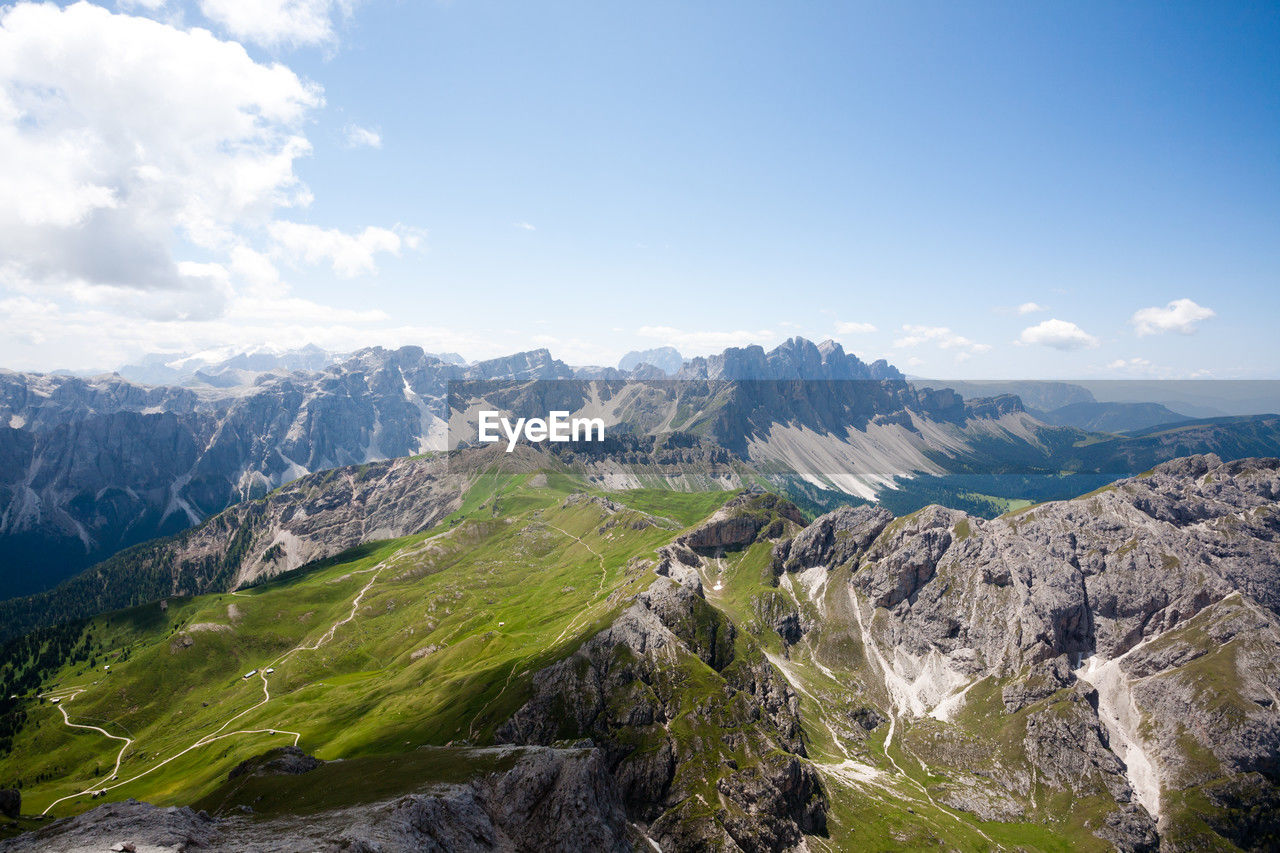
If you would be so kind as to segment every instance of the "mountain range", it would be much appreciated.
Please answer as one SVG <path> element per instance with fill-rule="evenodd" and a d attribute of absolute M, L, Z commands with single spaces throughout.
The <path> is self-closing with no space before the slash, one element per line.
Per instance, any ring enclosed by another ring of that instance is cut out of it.
<path fill-rule="evenodd" d="M 1172 456 L 1214 451 L 1230 458 L 1280 452 L 1275 418 L 1190 422 L 1169 411 L 1182 431 L 1138 436 L 1131 431 L 1166 416 L 1148 406 L 1126 409 L 1082 400 L 1046 413 L 1027 409 L 1015 395 L 965 399 L 953 390 L 912 384 L 884 360 L 865 363 L 830 340 L 819 345 L 796 337 L 768 352 L 756 345 L 685 361 L 668 381 L 674 351 L 651 354 L 664 368 L 637 358 L 633 370 L 571 367 L 542 349 L 469 364 L 414 348 L 362 350 L 340 360 L 314 347 L 291 353 L 216 354 L 164 362 L 165 369 L 231 377 L 226 383 L 140 384 L 116 375 L 91 377 L 0 372 L 0 558 L 0 596 L 41 590 L 131 545 L 184 530 L 240 501 L 256 499 L 301 476 L 338 467 L 442 451 L 467 431 L 465 413 L 484 395 L 520 400 L 534 412 L 554 382 L 562 404 L 577 412 L 596 406 L 603 392 L 615 403 L 604 407 L 611 427 L 638 435 L 688 433 L 703 443 L 727 450 L 771 485 L 816 508 L 905 488 L 936 500 L 937 478 L 974 474 L 1134 473 Z M 603 470 L 614 486 L 639 485 L 636 475 Z M 1066 497 L 1077 485 L 1070 482 L 1041 496 Z M 944 489 L 959 496 L 975 490 L 947 480 Z M 1123 436 L 1090 436 L 1087 431 L 1113 432 L 1119 425 L 1132 430 Z"/>

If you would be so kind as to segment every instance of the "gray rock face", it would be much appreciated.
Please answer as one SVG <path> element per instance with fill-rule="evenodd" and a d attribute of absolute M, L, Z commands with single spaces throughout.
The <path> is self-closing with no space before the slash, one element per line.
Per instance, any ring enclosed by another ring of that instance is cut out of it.
<path fill-rule="evenodd" d="M 820 831 L 825 825 L 826 803 L 816 774 L 804 757 L 796 696 L 762 656 L 747 661 L 736 657 L 733 624 L 703 599 L 700 585 L 690 588 L 661 576 L 609 627 L 585 643 L 574 655 L 534 675 L 534 697 L 495 733 L 500 740 L 518 743 L 550 743 L 565 737 L 588 736 L 602 746 L 630 814 L 650 824 L 649 833 L 667 848 L 681 849 L 717 836 L 746 850 L 782 849 L 798 844 L 804 832 Z M 699 708 L 688 708 L 673 674 L 687 666 L 699 667 L 723 687 L 707 696 Z M 718 778 L 717 789 L 729 806 L 712 822 L 702 823 L 690 792 L 709 778 Z M 719 755 L 721 747 L 755 756 L 754 761 L 725 773 Z M 672 733 L 689 727 L 703 733 L 694 742 Z M 641 740 L 652 745 L 641 752 L 632 746 Z"/>
<path fill-rule="evenodd" d="M 225 836 L 216 822 L 206 814 L 186 807 L 161 808 L 133 800 L 105 804 L 73 818 L 59 820 L 44 828 L 7 840 L 0 841 L 0 851 L 6 853 L 43 853 L 56 850 L 71 853 L 109 850 L 115 844 L 133 844 L 136 848 L 203 849 L 224 849 Z"/>
<path fill-rule="evenodd" d="M 817 344 L 795 336 L 768 353 L 757 344 L 743 348 L 731 347 L 719 355 L 693 358 L 683 364 L 676 378 L 686 379 L 817 380 L 903 380 L 902 374 L 882 360 L 869 366 L 853 355 L 845 353 L 841 345 L 830 340 Z"/>
<path fill-rule="evenodd" d="M 469 365 L 450 364 L 415 347 L 366 349 L 332 365 L 326 353 L 304 352 L 257 377 L 252 384 L 214 382 L 199 389 L 138 386 L 113 375 L 88 379 L 0 371 L 0 598 L 35 591 L 133 544 L 188 528 L 238 501 L 260 497 L 306 473 L 417 454 L 444 446 L 443 426 L 449 415 L 447 399 L 450 381 L 572 380 L 575 371 L 542 349 Z M 773 352 L 752 378 L 807 376 L 810 362 L 832 378 L 891 378 L 892 368 L 872 371 L 844 352 L 796 340 Z M 223 366 L 232 371 L 272 367 L 259 357 Z M 22 565 L 22 573 L 3 571 L 11 565 Z M 624 378 L 615 371 L 599 378 Z"/>
<path fill-rule="evenodd" d="M 1029 715 L 1026 720 L 1028 757 L 1042 778 L 1054 788 L 1082 793 L 1092 790 L 1098 784 L 1103 785 L 1118 802 L 1129 803 L 1134 793 L 1125 778 L 1123 762 L 1108 748 L 1108 736 L 1096 714 L 1097 693 L 1086 685 L 1078 684 L 1061 699 Z"/>
<path fill-rule="evenodd" d="M 138 850 L 155 848 L 272 853 L 301 850 L 412 853 L 419 851 L 576 851 L 586 849 L 617 853 L 634 849 L 619 795 L 596 749 L 559 750 L 525 749 L 511 770 L 482 777 L 466 784 L 441 785 L 428 792 L 408 794 L 394 800 L 296 818 L 212 817 L 188 808 L 161 808 L 134 801 L 108 804 L 0 844 L 3 852 L 107 850 L 114 844 L 133 844 Z"/>
<path fill-rule="evenodd" d="M 643 365 L 647 365 L 659 369 L 664 377 L 678 373 L 684 364 L 684 360 L 679 351 L 672 347 L 667 346 L 643 351 L 632 351 L 623 356 L 618 365 L 619 370 L 629 372 L 634 371 Z"/>
<path fill-rule="evenodd" d="M 1104 820 L 1104 825 L 1093 834 L 1113 844 L 1120 853 L 1153 853 L 1161 849 L 1160 840 L 1154 823 L 1147 812 L 1140 806 L 1129 804 L 1107 814 Z"/>
<path fill-rule="evenodd" d="M 0 568 L 21 562 L 27 586 L 0 570 L 0 598 L 35 590 L 130 545 L 187 528 L 239 501 L 262 497 L 276 487 L 311 472 L 419 454 L 430 449 L 442 449 L 448 382 L 459 379 L 568 379 L 573 371 L 542 349 L 468 366 L 448 364 L 414 346 L 393 350 L 368 348 L 322 370 L 264 374 L 254 385 L 201 389 L 137 386 L 112 375 L 92 379 L 0 372 L 0 527 Z"/>
<path fill-rule="evenodd" d="M 711 551 L 728 548 L 742 548 L 752 543 L 760 534 L 773 539 L 786 531 L 779 521 L 803 525 L 804 519 L 799 510 L 787 501 L 772 494 L 758 494 L 746 492 L 730 500 L 708 520 L 677 540 L 679 544 L 696 551 Z"/>
<path fill-rule="evenodd" d="M 251 384 L 267 373 L 288 373 L 296 371 L 318 371 L 339 360 L 340 356 L 313 345 L 307 345 L 296 350 L 276 351 L 263 349 L 227 355 L 223 353 L 188 354 L 180 353 L 155 353 L 142 356 L 137 363 L 122 366 L 115 372 L 124 379 L 144 385 L 186 386 L 196 388 L 207 386 L 223 388 Z"/>
<path fill-rule="evenodd" d="M 70 580 L 63 589 L 0 603 L 0 637 L 7 638 L 39 626 L 171 596 L 224 590 L 283 573 L 366 542 L 403 536 L 428 528 L 459 505 L 466 481 L 465 475 L 450 471 L 445 460 L 420 458 L 396 460 L 306 476 L 292 482 L 259 501 L 238 504 L 174 538 L 152 542 L 119 555 Z"/>
<path fill-rule="evenodd" d="M 893 518 L 890 512 L 880 507 L 845 507 L 819 517 L 794 537 L 781 542 L 774 550 L 775 569 L 795 572 L 818 566 L 835 567 L 843 564 L 864 552 Z"/>
<path fill-rule="evenodd" d="M 853 582 L 859 596 L 891 611 L 891 637 L 913 654 L 969 648 L 981 653 L 986 671 L 1006 676 L 1061 655 L 1118 657 L 1141 642 L 1182 623 L 1212 603 L 1238 591 L 1274 612 L 1280 609 L 1280 516 L 1273 497 L 1280 488 L 1280 461 L 1255 459 L 1223 464 L 1214 457 L 1193 457 L 1157 467 L 1151 476 L 1127 479 L 1086 498 L 1040 506 L 987 522 L 934 506 L 892 524 L 867 552 Z M 956 617 L 973 600 L 984 606 L 959 623 Z"/>
<path fill-rule="evenodd" d="M 230 773 L 228 778 L 233 779 L 246 775 L 301 775 L 312 771 L 323 765 L 323 761 L 307 754 L 296 746 L 288 746 L 274 749 L 240 763 Z"/>
<path fill-rule="evenodd" d="M 1031 771 L 1000 770 L 1001 784 L 1018 796 L 1030 797 L 1032 778 L 1051 789 L 1113 800 L 1117 809 L 1091 831 L 1123 850 L 1196 849 L 1228 840 L 1247 849 L 1266 849 L 1276 830 L 1265 815 L 1280 791 L 1280 573 L 1280 459 L 1247 459 L 1226 463 L 1211 455 L 1179 459 L 1072 501 L 1043 504 L 987 521 L 935 506 L 889 523 L 871 510 L 845 510 L 822 517 L 774 552 L 776 570 L 799 572 L 814 566 L 848 565 L 856 631 L 882 653 L 870 676 L 884 685 L 884 695 L 896 713 L 921 717 L 949 702 L 964 707 L 963 688 L 990 678 L 998 688 L 991 726 L 1014 714 L 1023 723 L 1017 753 Z M 956 803 L 972 802 L 979 812 L 991 805 L 952 790 Z M 841 544 L 834 533 L 842 527 L 848 532 Z"/>
<path fill-rule="evenodd" d="M 571 368 L 542 349 L 463 366 L 414 347 L 363 349 L 333 364 L 328 353 L 307 350 L 285 357 L 254 354 L 222 364 L 198 389 L 135 385 L 115 376 L 82 378 L 0 372 L 0 599 L 41 589 L 126 547 L 188 528 L 239 501 L 256 499 L 305 474 L 445 449 L 447 423 L 456 437 L 470 433 L 448 399 L 464 383 L 516 383 L 504 398 L 525 416 L 544 417 L 552 408 L 574 410 L 636 392 L 616 416 L 634 437 L 669 436 L 673 428 L 695 431 L 723 457 L 685 453 L 683 476 L 723 485 L 738 474 L 726 464 L 730 453 L 772 472 L 793 468 L 811 479 L 842 473 L 857 480 L 938 469 L 937 456 L 958 471 L 986 471 L 1019 459 L 1052 469 L 1062 460 L 1081 470 L 1137 470 L 1191 448 L 1271 454 L 1280 443 L 1280 419 L 1197 428 L 1173 438 L 1152 436 L 1124 448 L 1103 441 L 1058 460 L 1039 437 L 1048 428 L 1033 419 L 1014 395 L 967 401 L 950 389 L 915 388 L 886 362 L 866 364 L 831 341 L 818 344 L 796 337 L 767 352 L 759 347 L 732 348 L 717 356 L 692 360 L 679 368 L 680 390 L 664 380 L 644 385 L 659 369 L 641 364 L 631 373 L 610 368 Z M 605 384 L 590 391 L 567 380 L 586 378 Z M 1052 428 L 1049 444 L 1061 445 L 1060 429 Z M 886 427 L 868 444 L 867 429 Z M 533 380 L 552 380 L 535 390 L 526 386 Z M 619 482 L 603 470 L 604 482 Z"/>
<path fill-rule="evenodd" d="M 356 818 L 352 827 L 331 840 L 327 849 L 387 853 L 391 851 L 557 851 L 598 850 L 612 853 L 632 850 L 622 804 L 597 750 L 531 750 L 512 770 L 463 786 L 448 786 L 438 793 L 411 795 L 377 806 Z M 337 825 L 336 815 L 328 819 L 330 825 Z"/>

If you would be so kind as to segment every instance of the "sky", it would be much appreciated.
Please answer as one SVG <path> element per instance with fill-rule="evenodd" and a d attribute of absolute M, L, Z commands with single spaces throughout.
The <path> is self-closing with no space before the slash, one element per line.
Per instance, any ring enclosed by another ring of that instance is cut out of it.
<path fill-rule="evenodd" d="M 688 357 L 757 342 L 769 349 L 792 335 L 836 340 L 865 359 L 886 358 L 909 374 L 945 378 L 1280 378 L 1280 7 L 1273 3 L 563 2 L 451 0 L 122 0 L 111 4 L 0 4 L 0 367 L 29 370 L 114 368 L 147 352 L 413 344 L 478 359 L 544 346 L 571 364 L 614 364 L 627 350 L 672 345 Z"/>

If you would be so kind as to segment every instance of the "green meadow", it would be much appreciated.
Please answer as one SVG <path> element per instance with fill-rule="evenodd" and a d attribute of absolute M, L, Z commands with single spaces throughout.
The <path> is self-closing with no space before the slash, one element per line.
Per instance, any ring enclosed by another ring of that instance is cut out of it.
<path fill-rule="evenodd" d="M 563 475 L 487 474 L 478 478 L 459 511 L 428 532 L 370 546 L 239 592 L 154 603 L 90 620 L 93 660 L 66 666 L 42 690 L 68 699 L 31 699 L 30 720 L 0 764 L 0 785 L 21 785 L 25 812 L 36 813 L 77 792 L 103 789 L 111 800 L 132 797 L 160 804 L 190 803 L 213 792 L 237 763 L 272 747 L 294 743 L 323 759 L 396 754 L 426 745 L 489 743 L 492 731 L 527 699 L 531 674 L 569 653 L 612 620 L 627 600 L 653 579 L 638 562 L 729 498 L 730 493 L 616 492 L 609 497 L 627 508 L 618 514 L 581 494 L 581 484 Z M 122 741 L 63 724 L 59 703 L 76 724 L 97 726 L 121 738 L 132 738 L 115 779 L 109 778 Z M 50 814 L 78 813 L 96 802 L 87 794 L 60 801 Z"/>
<path fill-rule="evenodd" d="M 478 474 L 458 511 L 424 533 L 365 546 L 236 592 L 167 600 L 96 617 L 82 629 L 89 658 L 65 665 L 28 704 L 29 720 L 0 764 L 0 787 L 20 785 L 27 814 L 70 815 L 107 800 L 138 799 L 162 805 L 193 804 L 216 812 L 251 802 L 260 815 L 313 812 L 394 795 L 509 767 L 511 754 L 480 748 L 494 744 L 494 731 L 530 698 L 533 674 L 568 655 L 613 620 L 652 580 L 655 551 L 719 509 L 734 493 L 638 490 L 603 493 L 565 473 Z M 773 569 L 770 540 L 707 557 L 701 571 L 707 602 L 693 630 L 731 638 L 733 667 L 768 659 L 796 690 L 809 759 L 820 773 L 829 806 L 827 836 L 808 839 L 811 850 L 1008 849 L 1048 851 L 1106 849 L 1088 828 L 1102 818 L 1105 802 L 1091 797 L 1064 804 L 1061 794 L 1041 789 L 1027 822 L 984 821 L 945 804 L 945 789 L 972 773 L 1020 763 L 1022 716 L 1003 718 L 997 684 L 979 683 L 955 722 L 886 718 L 892 700 L 874 677 L 850 608 L 850 565 L 833 567 L 821 587 Z M 668 677 L 681 700 L 667 731 L 679 741 L 717 743 L 716 714 L 740 715 L 720 676 L 691 654 L 674 659 Z M 293 743 L 330 764 L 303 777 L 227 777 L 238 763 Z M 771 758 L 746 749 L 697 752 L 678 771 L 704 804 L 717 801 L 716 782 L 727 761 L 744 766 Z M 955 762 L 975 735 L 990 735 L 990 719 L 1004 719 L 996 750 Z M 777 616 L 797 612 L 809 625 L 800 642 L 787 647 L 773 626 Z M 727 618 L 737 629 L 730 635 L 716 628 Z"/>

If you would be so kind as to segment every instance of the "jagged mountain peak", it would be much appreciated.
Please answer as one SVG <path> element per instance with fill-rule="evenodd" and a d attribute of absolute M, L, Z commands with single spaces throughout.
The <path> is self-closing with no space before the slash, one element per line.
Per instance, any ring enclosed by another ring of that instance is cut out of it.
<path fill-rule="evenodd" d="M 768 352 L 760 345 L 727 348 L 720 354 L 688 360 L 677 378 L 723 380 L 856 380 L 903 381 L 903 375 L 886 361 L 880 359 L 869 366 L 855 355 L 846 352 L 838 342 L 828 339 L 819 344 L 795 335 Z"/>
<path fill-rule="evenodd" d="M 678 373 L 683 366 L 685 360 L 678 350 L 670 346 L 665 346 L 641 351 L 630 351 L 620 359 L 617 366 L 620 371 L 633 372 L 643 365 L 647 365 L 657 368 L 663 375 L 668 376 Z"/>

